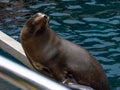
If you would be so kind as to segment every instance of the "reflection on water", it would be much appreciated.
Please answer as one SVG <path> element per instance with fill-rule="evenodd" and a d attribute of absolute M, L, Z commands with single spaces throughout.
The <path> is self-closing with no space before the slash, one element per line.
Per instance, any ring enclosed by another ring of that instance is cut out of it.
<path fill-rule="evenodd" d="M 0 0 L 0 30 L 3 30 L 4 31 L 11 36 L 12 36 L 16 39 L 17 39 L 19 34 L 17 33 L 19 33 L 21 28 L 19 27 L 22 26 L 24 19 L 22 16 L 26 15 L 27 11 L 28 10 L 25 10 L 23 6 L 24 6 L 24 4 L 23 0 L 16 0 L 18 1 L 14 0 L 4 0 L 1 2 Z"/>
<path fill-rule="evenodd" d="M 118 0 L 17 0 L 19 1 L 13 0 L 6 0 L 10 2 L 8 3 L 2 2 L 2 7 L 0 2 L 0 30 L 8 34 L 19 41 L 19 34 L 22 27 L 25 21 L 32 15 L 38 12 L 42 12 L 47 14 L 49 15 L 51 20 L 50 23 L 50 27 L 54 30 L 61 36 L 64 38 L 83 46 L 84 47 L 92 53 L 102 65 L 104 68 L 109 79 L 111 86 L 113 90 L 120 90 L 120 39 L 120 1 Z"/>

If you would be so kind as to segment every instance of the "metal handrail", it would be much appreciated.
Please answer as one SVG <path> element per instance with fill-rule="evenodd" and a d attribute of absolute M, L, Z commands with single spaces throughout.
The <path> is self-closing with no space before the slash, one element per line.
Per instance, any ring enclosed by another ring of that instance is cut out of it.
<path fill-rule="evenodd" d="M 0 78 L 1 78 L 20 88 L 23 90 L 70 90 L 70 89 L 62 85 L 55 82 L 54 81 L 47 78 L 40 74 L 38 74 L 35 72 L 27 68 L 17 64 L 11 61 L 4 57 L 0 56 Z"/>

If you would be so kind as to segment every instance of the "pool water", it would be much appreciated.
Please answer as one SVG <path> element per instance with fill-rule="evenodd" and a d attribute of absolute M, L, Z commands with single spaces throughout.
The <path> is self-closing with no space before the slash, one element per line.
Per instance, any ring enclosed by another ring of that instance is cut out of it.
<path fill-rule="evenodd" d="M 59 35 L 64 38 L 84 47 L 85 48 L 96 57 L 96 59 L 100 62 L 104 69 L 106 73 L 110 83 L 112 90 L 120 90 L 120 1 L 118 0 L 17 0 L 6 0 L 2 2 L 0 2 L 0 30 L 9 35 L 13 38 L 19 41 L 19 35 L 22 27 L 27 19 L 32 15 L 38 12 L 42 12 L 47 14 L 50 18 L 50 22 L 49 23 L 51 28 Z M 7 1 L 9 2 L 4 2 Z"/>

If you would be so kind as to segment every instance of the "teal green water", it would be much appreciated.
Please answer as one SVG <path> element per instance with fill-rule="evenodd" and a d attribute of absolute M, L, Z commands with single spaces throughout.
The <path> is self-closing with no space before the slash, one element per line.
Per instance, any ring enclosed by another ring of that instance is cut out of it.
<path fill-rule="evenodd" d="M 23 0 L 19 0 L 19 2 L 16 1 L 13 5 L 11 2 L 11 4 L 4 8 L 4 7 L 1 8 L 0 19 L 0 30 L 11 36 L 13 38 L 19 41 L 19 37 L 20 31 L 23 25 L 28 18 L 32 15 L 38 12 L 42 12 L 45 13 L 50 16 L 50 27 L 58 34 L 62 37 L 78 44 L 84 47 L 95 56 L 97 60 L 101 63 L 106 73 L 110 83 L 112 90 L 120 90 L 120 1 L 118 0 Z"/>

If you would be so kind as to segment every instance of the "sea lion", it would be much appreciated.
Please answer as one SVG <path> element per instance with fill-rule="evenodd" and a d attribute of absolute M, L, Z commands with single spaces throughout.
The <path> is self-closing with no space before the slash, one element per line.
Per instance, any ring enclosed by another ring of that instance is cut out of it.
<path fill-rule="evenodd" d="M 62 38 L 56 34 L 53 30 L 51 30 L 48 23 L 49 21 L 49 17 L 46 15 L 42 13 L 38 13 L 34 15 L 33 15 L 25 24 L 21 32 L 21 42 L 24 50 L 28 58 L 35 69 L 40 72 L 45 73 L 42 71 L 46 70 L 44 71 L 48 72 L 52 74 L 50 76 L 57 80 L 57 81 L 65 83 L 70 83 L 68 82 L 82 84 L 88 86 L 89 86 L 96 90 L 110 90 L 109 87 L 107 79 L 104 71 L 103 70 L 103 69 L 99 63 L 87 50 L 82 47 L 71 42 Z"/>

